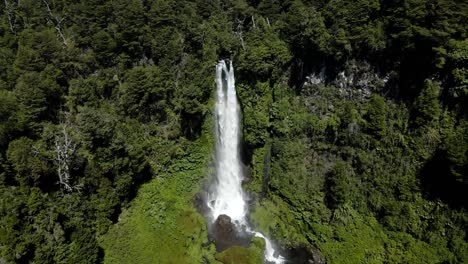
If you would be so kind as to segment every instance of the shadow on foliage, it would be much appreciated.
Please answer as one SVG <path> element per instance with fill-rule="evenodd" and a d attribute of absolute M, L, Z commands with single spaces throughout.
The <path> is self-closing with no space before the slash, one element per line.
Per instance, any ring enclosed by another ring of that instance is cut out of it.
<path fill-rule="evenodd" d="M 450 171 L 450 165 L 443 150 L 438 150 L 432 158 L 427 161 L 420 172 L 421 184 L 422 189 L 429 199 L 436 200 L 434 199 L 439 199 L 446 203 L 453 208 L 467 208 L 468 202 L 467 196 L 468 190 L 468 186 L 461 181 L 457 181 Z"/>
<path fill-rule="evenodd" d="M 183 113 L 181 117 L 181 126 L 183 134 L 187 139 L 192 140 L 192 141 L 196 139 L 201 135 L 202 129 L 202 124 L 204 119 L 203 115 L 199 113 L 191 114 L 187 113 Z"/>

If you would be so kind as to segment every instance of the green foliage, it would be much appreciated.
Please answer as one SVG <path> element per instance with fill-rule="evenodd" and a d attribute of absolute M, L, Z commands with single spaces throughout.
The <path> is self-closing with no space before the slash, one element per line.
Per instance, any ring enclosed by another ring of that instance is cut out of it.
<path fill-rule="evenodd" d="M 288 64 L 291 57 L 290 53 L 285 42 L 280 39 L 274 29 L 269 26 L 265 20 L 259 20 L 257 27 L 246 35 L 246 51 L 241 53 L 239 58 L 240 62 L 238 66 L 240 72 L 242 72 L 248 76 L 256 77 L 263 81 L 269 78 L 278 78 L 281 74 L 282 69 Z"/>
<path fill-rule="evenodd" d="M 467 92 L 468 80 L 468 70 L 466 66 L 468 59 L 468 41 L 464 40 L 465 41 L 461 41 L 451 40 L 451 46 L 447 55 L 448 59 L 448 64 L 453 66 L 452 74 L 453 78 L 455 84 L 453 88 L 454 97 L 461 97 L 466 96 Z"/>
<path fill-rule="evenodd" d="M 311 174 L 309 168 L 311 165 L 311 161 L 306 159 L 305 155 L 305 151 L 307 147 L 307 141 L 303 139 L 304 140 L 284 141 L 274 141 L 272 147 L 272 152 L 271 177 L 270 184 L 271 188 L 277 189 L 285 199 L 289 200 L 294 206 L 301 207 L 305 207 L 306 201 L 311 198 L 312 193 L 307 191 L 317 188 L 317 182 Z M 282 172 L 288 172 L 289 177 L 281 177 Z M 300 192 L 297 188 L 303 189 Z"/>
<path fill-rule="evenodd" d="M 325 20 L 320 12 L 318 12 L 316 8 L 312 6 L 306 6 L 301 0 L 297 0 L 292 2 L 284 19 L 285 23 L 283 31 L 291 45 L 292 45 L 295 52 L 302 53 L 307 53 L 310 46 L 315 50 L 322 52 L 328 52 L 327 44 L 330 42 L 331 37 L 325 25 Z"/>
<path fill-rule="evenodd" d="M 30 139 L 23 137 L 18 139 L 11 142 L 8 147 L 7 154 L 7 159 L 12 167 L 15 174 L 15 179 L 20 185 L 25 186 L 36 186 L 40 184 L 41 178 L 47 176 L 49 170 L 47 162 L 41 159 L 38 155 L 37 150 L 35 150 L 33 144 L 34 142 Z"/>
<path fill-rule="evenodd" d="M 45 69 L 48 64 L 58 64 L 61 57 L 62 47 L 56 36 L 55 32 L 51 29 L 47 29 L 38 30 L 26 29 L 20 34 L 18 43 L 17 54 L 14 62 L 14 66 L 17 72 L 31 71 L 35 71 L 39 72 Z"/>
<path fill-rule="evenodd" d="M 328 2 L 324 11 L 327 19 L 333 23 L 329 30 L 335 37 L 332 41 L 332 52 L 336 52 L 336 57 L 346 56 L 353 52 L 359 53 L 366 52 L 374 52 L 383 49 L 385 46 L 383 23 L 382 18 L 376 15 L 380 10 L 380 2 L 375 0 L 362 0 L 354 2 L 336 0 Z"/>
<path fill-rule="evenodd" d="M 155 120 L 161 120 L 165 118 L 164 113 L 166 106 L 167 98 L 166 100 L 167 93 L 166 89 L 161 80 L 161 74 L 158 68 L 154 67 L 148 68 L 142 68 L 136 67 L 126 73 L 123 83 L 120 88 L 120 94 L 121 108 L 128 116 L 148 121 L 152 119 Z"/>
<path fill-rule="evenodd" d="M 335 209 L 340 206 L 350 202 L 350 196 L 353 192 L 353 187 L 351 182 L 352 178 L 349 172 L 352 168 L 347 167 L 347 164 L 339 161 L 335 165 L 328 176 L 329 178 L 329 201 L 331 209 Z"/>
<path fill-rule="evenodd" d="M 243 132 L 243 139 L 248 146 L 261 146 L 266 143 L 268 136 L 267 132 L 270 125 L 269 121 L 270 113 L 270 108 L 272 101 L 272 94 L 268 83 L 258 83 L 254 86 L 245 86 L 239 85 L 237 88 L 240 100 L 244 108 L 242 115 L 243 120 L 242 124 Z"/>
<path fill-rule="evenodd" d="M 168 168 L 160 172 L 159 178 L 152 181 L 142 186 L 137 197 L 121 215 L 119 223 L 114 226 L 100 239 L 105 251 L 104 263 L 153 263 L 156 258 L 163 263 L 202 263 L 203 259 L 213 259 L 214 248 L 210 246 L 202 246 L 208 239 L 205 219 L 193 209 L 192 200 L 193 196 L 198 190 L 198 184 L 208 173 L 205 167 L 211 150 L 210 143 L 206 138 L 197 142 L 184 146 L 187 151 L 176 160 L 172 161 Z"/>
<path fill-rule="evenodd" d="M 282 246 L 318 247 L 326 262 L 337 263 L 463 263 L 467 260 L 466 224 L 466 189 L 468 171 L 467 78 L 467 4 L 460 1 L 430 0 L 289 1 L 173 1 L 167 0 L 145 1 L 5 0 L 0 5 L 0 262 L 15 263 L 154 263 L 155 259 L 170 263 L 261 262 L 262 241 L 256 239 L 250 248 L 235 248 L 216 254 L 213 244 L 202 246 L 207 237 L 204 219 L 193 208 L 192 199 L 207 174 L 212 150 L 213 62 L 227 57 L 233 60 L 236 71 L 237 91 L 241 102 L 244 146 L 253 180 L 246 187 L 253 197 L 252 224 Z M 65 164 L 73 189 L 67 190 L 59 183 L 59 164 Z M 69 138 L 70 156 L 59 162 L 58 150 L 64 147 L 65 137 Z M 319 84 L 313 80 L 321 67 L 325 75 Z M 343 71 L 345 81 L 336 74 Z"/>
<path fill-rule="evenodd" d="M 14 130 L 16 125 L 15 118 L 13 114 L 17 111 L 17 102 L 16 98 L 13 93 L 13 92 L 5 90 L 0 90 L 0 147 L 7 147 L 2 144 L 6 144 L 9 140 L 10 135 Z"/>
<path fill-rule="evenodd" d="M 386 121 L 387 111 L 384 99 L 378 95 L 373 95 L 369 102 L 369 105 L 367 117 L 367 128 L 371 133 L 377 137 L 383 137 L 386 132 Z"/>
<path fill-rule="evenodd" d="M 453 132 L 446 137 L 445 146 L 446 144 L 447 157 L 450 163 L 450 171 L 459 181 L 466 182 L 468 181 L 467 171 L 468 167 L 468 121 L 462 121 L 460 125 L 455 128 Z"/>
<path fill-rule="evenodd" d="M 247 264 L 260 264 L 264 262 L 263 257 L 264 259 L 263 252 L 265 245 L 264 240 L 260 238 L 254 238 L 252 241 L 252 245 L 248 248 L 243 247 L 239 246 L 234 246 L 222 252 L 216 254 L 216 260 L 217 260 L 224 264 L 246 263 Z"/>
<path fill-rule="evenodd" d="M 255 228 L 262 232 L 271 238 L 274 238 L 277 242 L 290 247 L 298 246 L 302 243 L 307 243 L 307 239 L 310 238 L 310 227 L 299 219 L 311 215 L 311 212 L 295 208 L 289 205 L 284 201 L 277 197 L 274 196 L 269 199 L 263 201 L 257 205 L 251 215 Z"/>
<path fill-rule="evenodd" d="M 70 105 L 69 108 L 74 111 L 77 109 L 73 109 L 79 106 L 86 106 L 99 107 L 100 103 L 100 100 L 106 97 L 106 88 L 108 88 L 109 84 L 106 80 L 102 80 L 101 78 L 94 77 L 90 77 L 86 79 L 81 78 L 79 79 L 74 79 L 70 81 L 69 91 L 67 99 L 67 103 Z M 111 85 L 115 85 L 114 83 L 110 83 Z"/>
<path fill-rule="evenodd" d="M 440 106 L 438 98 L 439 96 L 439 85 L 429 80 L 426 80 L 423 89 L 421 93 L 414 103 L 413 107 L 414 115 L 415 115 L 414 122 L 415 126 L 422 126 L 438 120 L 440 113 Z"/>
<path fill-rule="evenodd" d="M 371 217 L 364 218 L 352 209 L 347 206 L 343 206 L 335 211 L 332 220 L 337 222 L 334 226 L 333 240 L 321 243 L 321 247 L 327 260 L 333 263 L 382 263 L 386 260 L 384 243 L 386 236 L 384 232 L 375 219 Z"/>
<path fill-rule="evenodd" d="M 309 126 L 298 126 L 299 122 L 291 122 L 288 127 L 295 127 L 295 133 L 279 133 L 274 130 L 270 135 L 272 143 L 271 175 L 267 185 L 268 195 L 256 205 L 251 217 L 256 227 L 282 244 L 294 246 L 302 243 L 311 244 L 321 249 L 321 254 L 331 263 L 379 263 L 387 261 L 424 263 L 433 261 L 455 261 L 464 257 L 464 245 L 451 246 L 448 239 L 459 239 L 457 228 L 441 228 L 450 222 L 453 227 L 458 226 L 458 215 L 465 215 L 462 209 L 450 216 L 434 212 L 447 205 L 435 203 L 423 197 L 418 171 L 441 142 L 440 138 L 456 137 L 453 142 L 464 142 L 463 125 L 454 130 L 453 118 L 445 117 L 443 133 L 424 128 L 424 134 L 412 133 L 407 129 L 410 119 L 409 108 L 395 104 L 378 95 L 372 95 L 370 99 L 341 97 L 336 88 L 313 85 L 303 88 L 303 94 L 296 96 L 289 93 L 278 93 L 273 104 L 285 104 L 270 120 L 272 127 L 281 127 L 299 111 Z M 451 164 L 462 176 L 465 158 L 463 149 L 453 147 L 453 154 L 459 165 Z M 257 161 L 253 166 L 259 166 Z"/>

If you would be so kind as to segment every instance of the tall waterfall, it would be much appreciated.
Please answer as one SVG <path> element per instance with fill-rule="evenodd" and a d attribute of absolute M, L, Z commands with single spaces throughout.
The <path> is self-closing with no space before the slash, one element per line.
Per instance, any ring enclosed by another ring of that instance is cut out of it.
<path fill-rule="evenodd" d="M 244 193 L 242 189 L 242 181 L 243 177 L 241 167 L 239 148 L 240 134 L 240 122 L 239 118 L 240 114 L 235 87 L 234 70 L 231 61 L 228 68 L 225 61 L 220 61 L 216 67 L 216 79 L 217 93 L 215 110 L 216 112 L 216 135 L 217 139 L 216 148 L 216 180 L 215 187 L 209 198 L 208 205 L 211 211 L 211 221 L 215 222 L 219 215 L 227 215 L 238 228 L 245 226 L 248 232 L 265 240 L 266 247 L 265 254 L 265 258 L 268 262 L 279 263 L 283 263 L 285 259 L 281 256 L 274 257 L 274 249 L 270 240 L 260 233 L 250 229 L 246 220 L 247 208 Z"/>

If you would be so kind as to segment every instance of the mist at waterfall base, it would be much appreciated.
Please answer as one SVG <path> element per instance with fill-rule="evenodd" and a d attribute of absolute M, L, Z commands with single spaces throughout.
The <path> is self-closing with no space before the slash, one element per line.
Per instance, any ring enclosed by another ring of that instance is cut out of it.
<path fill-rule="evenodd" d="M 243 177 L 240 156 L 240 111 L 235 88 L 234 69 L 230 60 L 228 67 L 225 61 L 220 61 L 216 66 L 216 99 L 215 112 L 216 132 L 216 178 L 211 192 L 208 196 L 207 203 L 209 210 L 209 219 L 212 225 L 219 219 L 226 219 L 225 215 L 229 217 L 237 233 L 246 235 L 260 237 L 265 240 L 265 260 L 271 263 L 282 263 L 286 260 L 278 254 L 275 254 L 275 250 L 270 240 L 261 233 L 251 229 L 247 221 L 247 211 L 246 196 L 242 188 L 242 183 Z"/>

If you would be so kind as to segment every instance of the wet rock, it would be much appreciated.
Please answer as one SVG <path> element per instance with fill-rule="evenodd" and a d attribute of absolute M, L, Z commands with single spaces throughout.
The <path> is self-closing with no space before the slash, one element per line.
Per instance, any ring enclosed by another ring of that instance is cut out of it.
<path fill-rule="evenodd" d="M 206 216 L 209 212 L 209 209 L 206 203 L 206 198 L 204 194 L 202 193 L 198 193 L 193 197 L 192 202 L 197 211 L 201 214 Z"/>
<path fill-rule="evenodd" d="M 249 247 L 253 235 L 246 232 L 231 222 L 231 218 L 226 215 L 219 215 L 212 227 L 212 237 L 215 242 L 216 248 L 218 252 L 223 251 L 233 246 L 242 246 Z"/>

